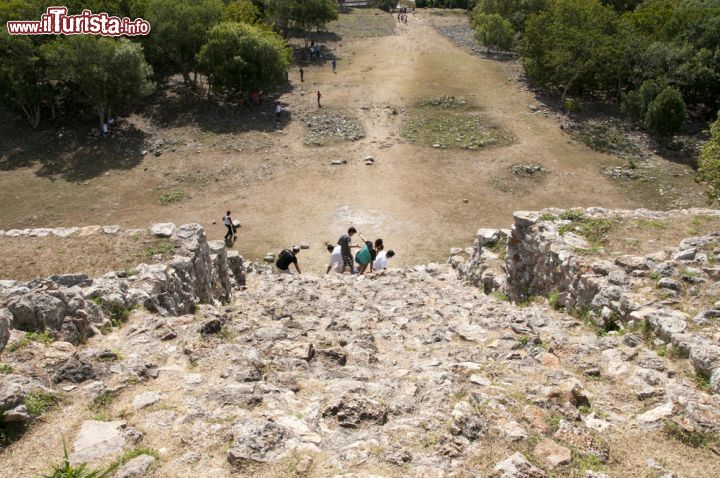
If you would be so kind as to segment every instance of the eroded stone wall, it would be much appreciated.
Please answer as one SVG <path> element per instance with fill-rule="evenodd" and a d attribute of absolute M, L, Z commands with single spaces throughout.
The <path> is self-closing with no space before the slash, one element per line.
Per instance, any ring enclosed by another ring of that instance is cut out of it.
<path fill-rule="evenodd" d="M 75 344 L 96 333 L 100 327 L 114 320 L 120 320 L 133 308 L 142 307 L 160 315 L 180 315 L 193 312 L 198 304 L 230 301 L 233 284 L 244 285 L 244 267 L 242 257 L 235 252 L 229 257 L 222 241 L 208 241 L 203 227 L 198 224 L 188 224 L 177 227 L 173 224 L 153 224 L 148 231 L 135 229 L 125 230 L 118 226 L 97 226 L 50 229 L 35 229 L 0 231 L 1 235 L 13 237 L 55 237 L 90 236 L 94 234 L 115 235 L 149 234 L 157 238 L 166 238 L 176 246 L 171 259 L 164 263 L 150 264 L 139 264 L 131 275 L 124 271 L 113 271 L 93 279 L 84 274 L 55 275 L 26 282 L 0 281 L 0 352 L 5 347 L 11 328 L 30 332 L 47 331 L 58 338 Z"/>

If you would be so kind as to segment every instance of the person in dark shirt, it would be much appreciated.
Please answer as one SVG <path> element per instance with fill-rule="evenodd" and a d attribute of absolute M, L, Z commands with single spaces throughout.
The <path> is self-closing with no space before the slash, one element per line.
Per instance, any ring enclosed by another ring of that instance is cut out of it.
<path fill-rule="evenodd" d="M 347 234 L 343 234 L 340 238 L 337 243 L 341 248 L 341 253 L 343 261 L 342 271 L 343 273 L 348 266 L 350 274 L 354 272 L 354 259 L 352 253 L 351 248 L 360 246 L 351 244 L 353 235 L 357 233 L 357 231 L 355 227 L 349 227 Z M 364 243 L 365 239 L 358 233 L 359 236 Z"/>
<path fill-rule="evenodd" d="M 280 254 L 276 262 L 276 272 L 284 274 L 291 274 L 291 271 L 289 269 L 290 264 L 294 264 L 298 274 L 301 274 L 296 255 L 300 252 L 300 247 L 296 246 L 293 246 L 292 250 L 288 249 L 283 250 Z"/>

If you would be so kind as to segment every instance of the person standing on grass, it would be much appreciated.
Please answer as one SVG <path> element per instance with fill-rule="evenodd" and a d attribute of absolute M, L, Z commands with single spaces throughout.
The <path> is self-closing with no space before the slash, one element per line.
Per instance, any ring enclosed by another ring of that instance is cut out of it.
<path fill-rule="evenodd" d="M 318 108 L 321 108 L 321 99 L 322 95 L 320 91 L 318 90 L 316 94 L 317 98 L 317 102 Z"/>
<path fill-rule="evenodd" d="M 236 237 L 236 229 L 234 225 L 233 220 L 231 216 L 231 211 L 227 211 L 225 216 L 223 218 L 223 222 L 227 229 L 228 230 L 224 238 L 225 241 L 231 240 Z"/>
<path fill-rule="evenodd" d="M 288 249 L 283 250 L 280 254 L 275 264 L 276 268 L 276 273 L 285 274 L 292 274 L 289 268 L 290 264 L 294 264 L 295 269 L 297 270 L 298 274 L 301 274 L 296 255 L 300 252 L 300 247 L 296 245 L 292 247 L 292 250 Z"/>
<path fill-rule="evenodd" d="M 300 78 L 301 82 L 304 82 L 304 70 L 301 66 L 299 69 Z"/>
<path fill-rule="evenodd" d="M 332 67 L 333 73 L 336 73 L 336 60 L 337 59 L 333 58 L 332 63 Z"/>
<path fill-rule="evenodd" d="M 339 239 L 337 244 L 341 247 L 341 256 L 343 262 L 341 272 L 345 272 L 345 268 L 349 268 L 349 272 L 353 274 L 354 268 L 354 262 L 351 247 L 358 247 L 351 244 L 352 240 L 352 236 L 357 233 L 356 227 L 350 227 L 347 232 L 347 234 L 343 234 Z M 360 234 L 361 239 L 364 240 Z"/>

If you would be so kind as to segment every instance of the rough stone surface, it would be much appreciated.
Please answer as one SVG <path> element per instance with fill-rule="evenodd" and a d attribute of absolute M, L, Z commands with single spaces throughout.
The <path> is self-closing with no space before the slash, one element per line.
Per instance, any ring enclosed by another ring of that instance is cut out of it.
<path fill-rule="evenodd" d="M 565 465 L 571 463 L 571 450 L 565 447 L 559 445 L 549 439 L 544 439 L 534 449 L 533 454 L 545 462 L 550 469 L 552 469 L 560 465 Z"/>
<path fill-rule="evenodd" d="M 505 460 L 498 463 L 494 468 L 493 478 L 546 478 L 547 476 L 542 470 L 532 465 L 522 454 L 518 452 Z"/>
<path fill-rule="evenodd" d="M 149 469 L 154 464 L 156 460 L 153 456 L 147 455 L 141 455 L 132 459 L 120 467 L 116 473 L 115 478 L 135 478 L 145 476 Z"/>
<path fill-rule="evenodd" d="M 122 421 L 113 421 L 105 422 L 93 420 L 86 420 L 82 424 L 78 435 L 73 444 L 73 451 L 70 456 L 71 463 L 87 463 L 120 453 L 127 442 L 123 430 L 126 424 Z"/>

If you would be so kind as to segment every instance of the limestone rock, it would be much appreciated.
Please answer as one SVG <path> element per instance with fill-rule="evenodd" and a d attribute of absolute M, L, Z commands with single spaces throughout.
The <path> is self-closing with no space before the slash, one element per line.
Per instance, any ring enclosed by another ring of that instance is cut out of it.
<path fill-rule="evenodd" d="M 94 379 L 97 377 L 94 369 L 92 365 L 80 359 L 78 355 L 75 354 L 63 364 L 53 376 L 52 379 L 53 383 L 59 383 L 67 381 L 74 383 L 81 383 L 85 381 Z"/>
<path fill-rule="evenodd" d="M 647 411 L 645 413 L 638 415 L 637 422 L 640 427 L 647 430 L 648 429 L 657 428 L 661 426 L 665 419 L 669 418 L 674 414 L 675 408 L 674 404 L 671 401 Z"/>
<path fill-rule="evenodd" d="M 571 450 L 557 444 L 551 440 L 546 438 L 535 447 L 533 454 L 544 461 L 550 469 L 552 469 L 560 465 L 568 465 L 571 461 Z"/>
<path fill-rule="evenodd" d="M 533 466 L 519 451 L 505 460 L 497 463 L 493 470 L 493 474 L 491 476 L 494 478 L 546 478 L 547 476 L 542 470 L 534 466 Z"/>
<path fill-rule="evenodd" d="M 107 422 L 92 420 L 86 420 L 82 424 L 78 435 L 74 442 L 72 454 L 70 456 L 71 463 L 87 463 L 120 453 L 127 442 L 123 430 L 125 426 L 125 421 L 111 421 Z"/>
<path fill-rule="evenodd" d="M 376 401 L 362 395 L 353 393 L 349 393 L 344 395 L 338 400 L 324 409 L 322 413 L 323 418 L 332 416 L 336 418 L 338 423 L 341 427 L 354 428 L 361 426 L 363 424 L 372 424 L 383 425 L 387 419 L 387 412 L 386 408 Z"/>
<path fill-rule="evenodd" d="M 227 453 L 228 461 L 235 466 L 240 466 L 249 462 L 264 462 L 271 461 L 279 457 L 284 451 L 284 445 L 289 436 L 286 429 L 269 420 L 244 420 L 233 425 L 234 440 L 231 448 Z"/>
<path fill-rule="evenodd" d="M 157 392 L 151 391 L 134 396 L 132 403 L 133 408 L 137 410 L 153 405 L 158 402 L 162 399 L 163 395 Z"/>
<path fill-rule="evenodd" d="M 640 322 L 646 321 L 655 333 L 659 337 L 667 342 L 671 340 L 672 335 L 684 332 L 687 326 L 688 315 L 679 311 L 664 307 L 657 307 L 649 306 L 641 309 L 630 314 L 631 318 Z"/>
<path fill-rule="evenodd" d="M 175 224 L 171 223 L 157 223 L 150 226 L 150 233 L 156 237 L 161 238 L 170 238 L 174 233 L 176 228 Z"/>
<path fill-rule="evenodd" d="M 12 322 L 13 317 L 9 310 L 4 308 L 0 308 L 0 352 L 3 351 L 10 337 L 10 329 Z"/>
<path fill-rule="evenodd" d="M 151 466 L 155 463 L 156 459 L 152 456 L 143 454 L 132 459 L 120 467 L 117 472 L 114 478 L 135 478 L 144 476 L 148 471 Z"/>

